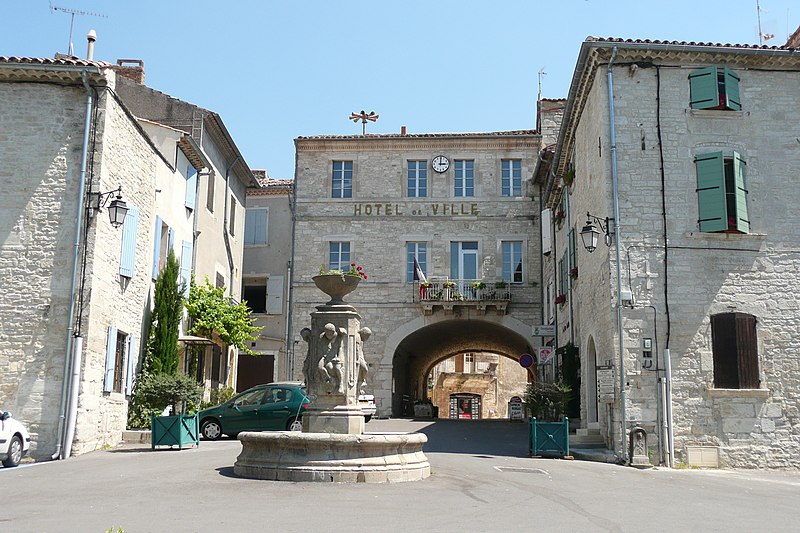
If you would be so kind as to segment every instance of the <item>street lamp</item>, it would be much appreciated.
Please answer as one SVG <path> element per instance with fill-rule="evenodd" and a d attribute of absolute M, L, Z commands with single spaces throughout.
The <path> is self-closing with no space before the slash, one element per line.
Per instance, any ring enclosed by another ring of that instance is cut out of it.
<path fill-rule="evenodd" d="M 116 193 L 116 197 L 111 202 L 108 208 L 109 218 L 113 227 L 118 228 L 123 224 L 126 216 L 129 209 L 125 201 L 122 200 L 121 191 L 121 186 L 115 190 L 103 193 L 90 193 L 90 199 L 89 206 L 96 212 L 102 210 L 106 205 L 111 197 Z"/>
<path fill-rule="evenodd" d="M 585 249 L 590 253 L 594 252 L 597 246 L 601 229 L 605 236 L 605 242 L 607 246 L 610 246 L 614 232 L 609 223 L 614 219 L 607 217 L 604 219 L 594 216 L 587 212 L 587 221 L 580 233 Z M 601 227 L 599 231 L 595 222 Z"/>

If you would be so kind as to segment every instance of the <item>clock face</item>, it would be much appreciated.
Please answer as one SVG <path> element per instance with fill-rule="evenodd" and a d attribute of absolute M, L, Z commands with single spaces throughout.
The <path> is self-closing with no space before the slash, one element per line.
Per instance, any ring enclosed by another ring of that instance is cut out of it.
<path fill-rule="evenodd" d="M 448 169 L 450 164 L 449 160 L 446 156 L 440 155 L 433 158 L 432 163 L 432 168 L 435 172 L 440 173 L 446 172 Z"/>

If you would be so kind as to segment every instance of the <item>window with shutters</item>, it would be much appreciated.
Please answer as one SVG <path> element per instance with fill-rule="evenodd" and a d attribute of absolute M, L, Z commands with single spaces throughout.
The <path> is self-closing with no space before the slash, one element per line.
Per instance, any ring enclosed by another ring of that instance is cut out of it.
<path fill-rule="evenodd" d="M 697 177 L 698 211 L 698 222 L 700 231 L 713 232 L 749 233 L 750 227 L 747 207 L 746 162 L 736 151 L 730 156 L 725 156 L 722 151 L 696 155 L 695 161 Z"/>
<path fill-rule="evenodd" d="M 236 209 L 236 205 L 235 196 L 231 195 L 230 200 L 230 209 L 229 232 L 232 237 L 235 235 Z"/>
<path fill-rule="evenodd" d="M 247 304 L 253 313 L 266 313 L 267 289 L 267 281 L 265 277 L 258 278 L 247 278 L 243 280 L 242 298 Z"/>
<path fill-rule="evenodd" d="M 714 109 L 740 111 L 741 107 L 739 91 L 739 76 L 730 68 L 713 66 L 693 71 L 689 76 L 690 88 L 690 108 L 695 109 Z"/>
<path fill-rule="evenodd" d="M 104 392 L 109 392 L 122 393 L 125 381 L 127 364 L 131 358 L 136 358 L 136 346 L 135 339 L 112 325 L 108 327 L 108 332 L 106 342 L 106 360 L 103 383 L 103 388 Z M 130 387 L 127 388 L 129 393 Z M 129 372 L 133 372 L 132 368 Z"/>
<path fill-rule="evenodd" d="M 724 313 L 711 316 L 711 323 L 714 381 L 714 388 L 721 389 L 756 389 L 760 388 L 757 340 L 756 317 L 743 313 Z"/>
<path fill-rule="evenodd" d="M 251 245 L 263 245 L 268 243 L 268 207 L 263 208 L 247 208 L 245 215 L 245 239 L 244 243 L 246 246 Z"/>
<path fill-rule="evenodd" d="M 157 279 L 159 273 L 166 263 L 169 252 L 173 248 L 174 240 L 174 231 L 163 220 L 160 216 L 156 216 L 155 227 L 152 278 Z"/>

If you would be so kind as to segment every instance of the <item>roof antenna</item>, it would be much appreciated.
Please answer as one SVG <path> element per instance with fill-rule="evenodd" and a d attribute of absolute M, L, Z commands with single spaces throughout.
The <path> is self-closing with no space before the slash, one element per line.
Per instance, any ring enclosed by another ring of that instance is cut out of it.
<path fill-rule="evenodd" d="M 354 112 L 349 116 L 349 119 L 357 123 L 360 119 L 362 123 L 362 135 L 366 135 L 366 127 L 367 121 L 374 122 L 379 118 L 379 115 L 374 113 L 374 111 L 367 113 L 362 109 L 359 114 Z"/>
<path fill-rule="evenodd" d="M 767 34 L 762 32 L 761 19 L 761 12 L 768 12 L 767 10 L 761 7 L 759 0 L 756 0 L 757 10 L 758 29 L 759 39 L 759 44 L 763 45 L 765 41 L 770 40 L 776 36 L 773 34 Z"/>
<path fill-rule="evenodd" d="M 77 10 L 53 5 L 51 0 L 49 3 L 49 8 L 51 12 L 57 11 L 69 14 L 71 15 L 70 29 L 69 36 L 68 53 L 70 56 L 74 56 L 73 50 L 72 33 L 73 33 L 74 19 L 75 15 L 81 15 L 94 16 L 103 18 L 107 18 L 107 16 L 99 13 Z"/>
<path fill-rule="evenodd" d="M 542 97 L 542 93 L 543 77 L 547 75 L 547 74 L 544 69 L 544 67 L 542 67 L 538 72 L 538 92 L 537 101 L 541 101 Z"/>

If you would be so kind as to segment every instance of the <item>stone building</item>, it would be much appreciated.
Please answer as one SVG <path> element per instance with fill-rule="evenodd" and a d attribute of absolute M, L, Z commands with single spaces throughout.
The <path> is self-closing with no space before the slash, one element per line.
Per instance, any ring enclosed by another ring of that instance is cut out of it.
<path fill-rule="evenodd" d="M 375 395 L 379 416 L 402 415 L 409 403 L 427 397 L 427 378 L 437 363 L 458 354 L 486 352 L 517 361 L 520 355 L 531 352 L 531 326 L 540 324 L 539 198 L 531 182 L 541 141 L 536 131 L 448 134 L 406 134 L 405 129 L 399 134 L 299 137 L 296 141 L 295 213 L 296 217 L 291 335 L 296 338 L 323 296 L 310 279 L 322 269 L 350 269 L 351 262 L 363 267 L 368 277 L 346 300 L 357 308 L 374 335 L 363 345 L 369 368 L 367 392 Z M 294 345 L 292 375 L 300 380 L 304 344 Z M 415 278 L 415 260 L 431 286 L 422 286 Z"/>
<path fill-rule="evenodd" d="M 289 313 L 288 290 L 291 268 L 292 218 L 290 201 L 294 181 L 269 178 L 263 170 L 253 170 L 254 174 L 261 184 L 261 188 L 248 188 L 246 199 L 245 236 L 242 273 L 243 282 L 242 297 L 252 310 L 256 326 L 260 327 L 259 337 L 250 347 L 257 355 L 239 354 L 237 390 L 241 391 L 258 384 L 291 378 L 288 367 L 287 330 Z"/>
<path fill-rule="evenodd" d="M 552 219 L 544 268 L 546 321 L 556 325 L 558 347 L 571 342 L 579 349 L 581 364 L 581 424 L 599 429 L 621 456 L 629 428 L 642 425 L 650 435 L 651 456 L 657 458 L 670 448 L 670 407 L 675 459 L 689 463 L 761 468 L 800 467 L 800 443 L 800 292 L 796 286 L 800 262 L 794 229 L 800 221 L 794 184 L 800 161 L 797 103 L 800 99 L 800 56 L 794 48 L 589 38 L 581 45 L 557 146 L 544 153 L 535 179 L 544 187 L 545 217 Z M 589 233 L 595 229 L 600 240 L 593 254 L 582 244 L 581 232 Z M 665 366 L 668 361 L 672 368 L 671 403 L 666 401 Z"/>
<path fill-rule="evenodd" d="M 244 222 L 244 186 L 257 184 L 217 115 L 194 107 L 194 122 L 155 121 L 163 116 L 141 117 L 128 104 L 138 92 L 122 86 L 143 81 L 143 68 L 65 57 L 55 59 L 0 57 L 0 156 L 3 178 L 0 182 L 0 282 L 5 286 L 0 302 L 0 405 L 25 423 L 33 434 L 32 457 L 65 457 L 119 443 L 126 424 L 128 402 L 143 346 L 152 299 L 153 284 L 171 249 L 176 253 L 184 282 L 194 275 L 238 280 Z M 235 374 L 225 362 L 226 346 L 207 357 L 202 374 L 213 385 L 215 358 L 220 382 L 235 384 Z M 127 215 L 118 228 L 111 224 L 108 211 L 117 198 L 127 203 Z M 211 179 L 221 194 L 208 193 Z M 171 108 L 179 118 L 177 100 Z M 228 355 L 235 371 L 235 354 Z M 239 281 L 232 295 L 239 297 Z M 169 98 L 159 92 L 161 102 Z"/>

